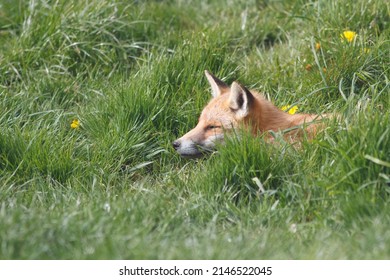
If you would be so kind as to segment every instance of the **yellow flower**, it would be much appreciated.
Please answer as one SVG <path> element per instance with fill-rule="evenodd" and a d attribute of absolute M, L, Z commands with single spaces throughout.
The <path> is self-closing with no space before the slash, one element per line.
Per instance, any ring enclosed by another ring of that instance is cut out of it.
<path fill-rule="evenodd" d="M 342 39 L 346 40 L 351 43 L 351 41 L 352 43 L 357 35 L 356 32 L 348 30 L 349 31 L 345 31 L 340 35 Z"/>
<path fill-rule="evenodd" d="M 80 127 L 80 123 L 78 119 L 74 119 L 71 124 L 70 127 L 73 129 L 78 129 Z"/>
<path fill-rule="evenodd" d="M 295 114 L 298 110 L 298 106 L 295 106 L 297 105 L 291 107 L 290 105 L 285 105 L 281 107 L 281 110 L 286 111 L 287 111 L 287 113 L 291 115 Z"/>
<path fill-rule="evenodd" d="M 315 45 L 315 48 L 317 51 L 321 49 L 321 44 L 317 42 Z"/>

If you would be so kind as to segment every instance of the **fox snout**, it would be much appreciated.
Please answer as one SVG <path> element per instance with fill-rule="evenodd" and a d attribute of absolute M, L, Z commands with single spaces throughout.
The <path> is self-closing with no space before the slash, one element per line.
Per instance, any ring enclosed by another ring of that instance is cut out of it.
<path fill-rule="evenodd" d="M 203 156 L 208 153 L 212 152 L 215 148 L 215 143 L 208 140 L 204 141 L 198 141 L 191 139 L 182 137 L 176 140 L 172 143 L 172 145 L 176 152 L 180 154 L 180 156 L 184 157 L 185 158 L 199 158 Z"/>
<path fill-rule="evenodd" d="M 178 139 L 172 143 L 172 145 L 176 152 L 178 152 L 182 157 L 189 158 L 197 158 L 203 156 L 203 154 L 196 143 L 190 140 L 186 140 Z"/>
<path fill-rule="evenodd" d="M 173 148 L 176 150 L 178 150 L 180 148 L 181 142 L 179 140 L 175 140 L 172 144 Z"/>

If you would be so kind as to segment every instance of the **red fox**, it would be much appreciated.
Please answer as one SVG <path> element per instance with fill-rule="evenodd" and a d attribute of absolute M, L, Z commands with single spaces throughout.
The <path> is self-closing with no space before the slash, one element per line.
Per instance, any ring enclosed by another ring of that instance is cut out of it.
<path fill-rule="evenodd" d="M 309 138 L 315 135 L 319 125 L 316 121 L 327 116 L 325 115 L 297 114 L 291 115 L 281 110 L 256 92 L 249 90 L 238 82 L 232 82 L 231 88 L 222 81 L 206 70 L 205 75 L 211 87 L 212 99 L 203 110 L 200 116 L 198 124 L 190 131 L 183 136 L 172 143 L 173 147 L 182 157 L 189 158 L 197 158 L 202 156 L 208 152 L 215 150 L 216 144 L 223 142 L 225 136 L 229 131 L 233 131 L 241 126 L 250 130 L 255 135 L 266 134 L 265 138 L 272 142 L 273 137 L 271 131 L 275 132 L 284 131 L 284 135 L 285 139 L 294 141 L 305 133 Z"/>

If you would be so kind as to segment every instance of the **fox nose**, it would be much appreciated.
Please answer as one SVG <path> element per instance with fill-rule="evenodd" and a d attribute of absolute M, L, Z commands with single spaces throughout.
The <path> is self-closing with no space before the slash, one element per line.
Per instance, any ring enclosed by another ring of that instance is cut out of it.
<path fill-rule="evenodd" d="M 179 143 L 181 142 L 177 140 L 173 142 L 172 145 L 175 150 L 179 149 L 179 148 L 181 144 Z"/>

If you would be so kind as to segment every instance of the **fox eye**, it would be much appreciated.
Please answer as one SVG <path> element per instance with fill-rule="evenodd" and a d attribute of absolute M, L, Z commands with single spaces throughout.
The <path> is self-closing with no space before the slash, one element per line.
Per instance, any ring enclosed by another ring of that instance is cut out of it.
<path fill-rule="evenodd" d="M 221 127 L 222 126 L 214 125 L 209 125 L 205 128 L 208 130 L 216 129 Z"/>

